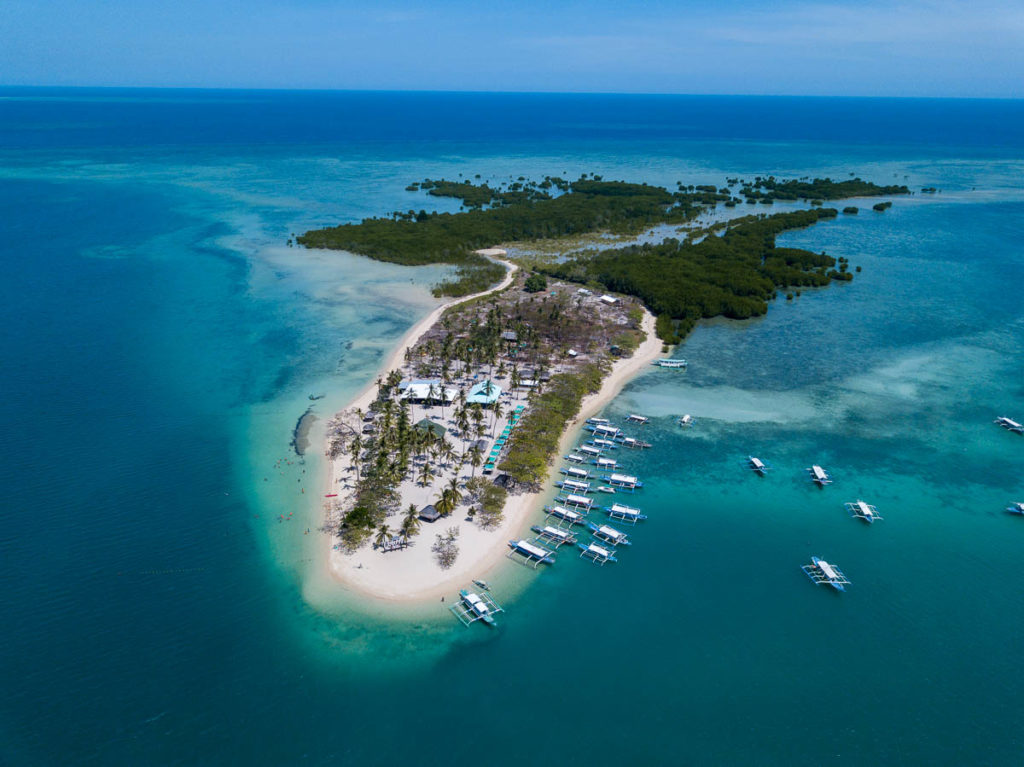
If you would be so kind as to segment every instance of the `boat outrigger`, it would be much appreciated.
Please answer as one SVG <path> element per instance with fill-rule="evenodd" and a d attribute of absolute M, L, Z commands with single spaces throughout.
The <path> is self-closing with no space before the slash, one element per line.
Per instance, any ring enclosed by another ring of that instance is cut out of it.
<path fill-rule="evenodd" d="M 598 525 L 588 522 L 587 527 L 594 536 L 613 546 L 626 545 L 632 545 L 627 534 L 609 525 Z"/>
<path fill-rule="evenodd" d="M 1013 502 L 1007 507 L 1006 511 L 1011 513 L 1024 515 L 1024 502 Z"/>
<path fill-rule="evenodd" d="M 814 465 L 807 469 L 812 481 L 822 487 L 832 483 L 832 480 L 828 472 L 818 465 Z"/>
<path fill-rule="evenodd" d="M 573 493 L 587 493 L 591 492 L 590 486 L 590 482 L 582 482 L 570 479 L 554 483 L 556 487 L 560 488 Z"/>
<path fill-rule="evenodd" d="M 631 437 L 627 437 L 620 440 L 623 447 L 634 449 L 647 449 L 652 447 L 652 443 L 645 442 Z"/>
<path fill-rule="evenodd" d="M 479 621 L 491 626 L 495 625 L 494 617 L 496 613 L 503 612 L 503 608 L 496 602 L 490 594 L 473 592 L 463 588 L 459 593 L 460 599 L 449 608 L 454 615 L 466 626 Z"/>
<path fill-rule="evenodd" d="M 683 369 L 687 367 L 688 363 L 686 359 L 660 359 L 654 361 L 652 364 L 659 367 L 673 369 Z"/>
<path fill-rule="evenodd" d="M 813 556 L 811 564 L 802 566 L 802 570 L 818 585 L 825 584 L 829 585 L 839 591 L 845 591 L 845 586 L 851 583 L 838 567 L 827 562 L 817 556 Z"/>
<path fill-rule="evenodd" d="M 571 466 L 560 469 L 560 473 L 572 479 L 589 479 L 591 475 L 590 470 L 584 468 Z"/>
<path fill-rule="evenodd" d="M 608 507 L 603 507 L 603 510 L 612 518 L 635 524 L 639 521 L 646 520 L 647 516 L 643 514 L 640 509 L 622 504 L 615 503 Z"/>
<path fill-rule="evenodd" d="M 876 507 L 868 504 L 861 500 L 846 503 L 845 506 L 852 516 L 862 519 L 870 524 L 877 520 L 883 519 L 878 513 Z"/>
<path fill-rule="evenodd" d="M 526 540 L 513 540 L 509 541 L 510 552 L 507 556 L 511 559 L 515 559 L 515 555 L 521 556 L 523 564 L 527 564 L 536 569 L 541 563 L 554 564 L 554 553 L 550 550 Z"/>
<path fill-rule="evenodd" d="M 577 524 L 583 524 L 585 521 L 586 514 L 560 506 L 556 505 L 554 506 L 545 506 L 544 510 L 547 516 L 551 517 L 555 517 L 566 522 L 570 525 Z"/>
<path fill-rule="evenodd" d="M 556 498 L 558 502 L 577 509 L 584 509 L 588 511 L 593 507 L 593 500 L 587 496 L 575 494 L 569 494 L 565 496 L 560 496 Z"/>
<path fill-rule="evenodd" d="M 618 489 L 623 489 L 632 492 L 636 489 L 642 489 L 644 485 L 636 476 L 614 473 L 608 475 L 601 475 L 599 478 L 603 481 Z"/>
<path fill-rule="evenodd" d="M 537 538 L 541 541 L 554 545 L 555 549 L 565 544 L 572 544 L 576 543 L 576 536 L 570 531 L 548 525 L 542 526 L 536 525 L 531 527 L 532 531 L 537 534 Z"/>
<path fill-rule="evenodd" d="M 1024 425 L 1004 416 L 999 416 L 994 422 L 1001 427 L 1018 434 L 1024 434 Z"/>
<path fill-rule="evenodd" d="M 762 476 L 765 475 L 769 467 L 759 458 L 752 456 L 748 456 L 748 464 L 751 470 Z"/>
<path fill-rule="evenodd" d="M 608 562 L 617 562 L 617 560 L 610 550 L 603 547 L 595 543 L 583 544 L 585 543 L 577 543 L 577 547 L 581 550 L 580 558 L 588 558 L 595 564 L 602 565 Z"/>
<path fill-rule="evenodd" d="M 641 425 L 649 423 L 649 418 L 645 416 L 631 413 L 626 420 L 630 422 L 639 424 Z"/>

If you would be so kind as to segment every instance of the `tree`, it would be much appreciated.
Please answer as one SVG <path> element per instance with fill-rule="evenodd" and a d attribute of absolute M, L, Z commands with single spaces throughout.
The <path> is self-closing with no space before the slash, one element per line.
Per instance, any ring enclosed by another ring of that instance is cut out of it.
<path fill-rule="evenodd" d="M 497 420 L 503 416 L 504 412 L 500 402 L 495 402 L 493 406 L 492 436 L 494 436 Z"/>
<path fill-rule="evenodd" d="M 386 524 L 382 524 L 378 529 L 374 542 L 375 546 L 382 547 L 390 540 L 391 532 L 389 528 Z"/>
<path fill-rule="evenodd" d="M 524 281 L 524 291 L 531 293 L 535 293 L 543 291 L 546 289 L 547 285 L 546 277 L 542 274 L 534 272 Z"/>
<path fill-rule="evenodd" d="M 473 469 L 472 476 L 475 477 L 475 471 L 483 463 L 483 456 L 482 452 L 478 446 L 475 444 L 469 449 L 469 458 Z"/>
<path fill-rule="evenodd" d="M 418 512 L 415 504 L 410 504 L 404 516 L 401 528 L 407 538 L 418 533 L 420 528 L 420 522 Z"/>
<path fill-rule="evenodd" d="M 445 488 L 434 501 L 434 506 L 441 516 L 447 516 L 451 514 L 455 507 L 455 503 L 452 499 L 449 489 Z"/>
<path fill-rule="evenodd" d="M 357 434 L 351 438 L 349 445 L 349 451 L 353 465 L 356 470 L 357 476 L 357 483 L 361 478 L 360 469 L 361 463 L 360 459 L 362 451 L 363 445 L 361 437 Z"/>
<path fill-rule="evenodd" d="M 458 477 L 452 477 L 449 481 L 447 489 L 450 492 L 452 501 L 456 505 L 461 501 L 462 497 L 459 487 L 459 482 Z"/>
<path fill-rule="evenodd" d="M 425 488 L 436 476 L 432 468 L 429 463 L 424 463 L 421 467 L 419 473 L 419 484 Z"/>

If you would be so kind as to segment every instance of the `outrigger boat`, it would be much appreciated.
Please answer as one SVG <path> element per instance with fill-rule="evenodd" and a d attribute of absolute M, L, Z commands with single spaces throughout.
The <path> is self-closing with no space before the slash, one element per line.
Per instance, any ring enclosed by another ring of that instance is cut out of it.
<path fill-rule="evenodd" d="M 678 425 L 682 427 L 688 427 L 693 425 L 694 420 L 691 414 L 686 414 L 678 419 Z"/>
<path fill-rule="evenodd" d="M 601 448 L 593 446 L 589 444 L 585 444 L 580 446 L 577 448 L 578 452 L 594 457 L 599 457 L 603 452 Z"/>
<path fill-rule="evenodd" d="M 566 544 L 574 544 L 576 541 L 576 536 L 566 530 L 548 525 L 542 526 L 532 526 L 531 530 L 537 534 L 538 539 L 553 544 L 557 550 L 559 546 Z"/>
<path fill-rule="evenodd" d="M 591 462 L 591 464 L 596 466 L 601 469 L 613 470 L 617 468 L 617 461 L 614 459 L 599 457 L 597 459 Z"/>
<path fill-rule="evenodd" d="M 600 475 L 600 479 L 619 489 L 624 489 L 631 492 L 637 489 L 642 489 L 644 485 L 636 476 L 613 473 L 609 475 Z"/>
<path fill-rule="evenodd" d="M 883 519 L 878 513 L 876 508 L 860 500 L 846 503 L 845 506 L 852 516 L 862 519 L 870 524 L 877 520 Z"/>
<path fill-rule="evenodd" d="M 485 591 L 489 591 L 490 589 L 489 585 L 485 580 L 474 579 L 472 583 Z"/>
<path fill-rule="evenodd" d="M 597 487 L 598 492 L 601 492 L 610 494 L 614 494 L 616 491 L 614 487 L 601 485 Z"/>
<path fill-rule="evenodd" d="M 812 480 L 821 487 L 825 486 L 832 483 L 832 480 L 829 474 L 819 465 L 814 465 L 807 469 Z"/>
<path fill-rule="evenodd" d="M 510 553 L 509 551 L 509 558 L 515 553 L 524 558 L 524 563 L 532 565 L 535 570 L 541 563 L 554 564 L 554 555 L 552 551 L 525 540 L 509 540 Z"/>
<path fill-rule="evenodd" d="M 620 440 L 623 447 L 634 449 L 647 449 L 652 447 L 652 443 L 645 442 L 631 437 L 627 437 Z"/>
<path fill-rule="evenodd" d="M 654 361 L 652 364 L 659 367 L 673 369 L 681 369 L 686 368 L 688 364 L 685 359 L 660 359 Z"/>
<path fill-rule="evenodd" d="M 585 544 L 583 543 L 577 543 L 577 547 L 581 550 L 580 558 L 586 557 L 596 564 L 602 565 L 608 562 L 617 562 L 617 560 L 611 551 L 594 543 Z"/>
<path fill-rule="evenodd" d="M 769 467 L 759 458 L 752 456 L 748 456 L 748 463 L 751 470 L 762 476 L 765 475 Z"/>
<path fill-rule="evenodd" d="M 587 479 L 591 476 L 589 471 L 581 468 L 568 467 L 560 469 L 560 473 L 569 477 L 579 479 Z"/>
<path fill-rule="evenodd" d="M 467 626 L 475 622 L 480 621 L 491 626 L 495 626 L 494 615 L 504 611 L 488 593 L 480 594 L 465 589 L 459 591 L 460 600 L 449 608 L 463 624 Z"/>
<path fill-rule="evenodd" d="M 998 425 L 1012 432 L 1019 434 L 1024 434 L 1024 425 L 1021 424 L 1007 417 L 1000 416 L 993 422 Z"/>
<path fill-rule="evenodd" d="M 825 584 L 829 585 L 839 591 L 845 591 L 845 586 L 851 583 L 838 567 L 827 562 L 817 556 L 813 556 L 811 564 L 802 566 L 802 570 L 818 585 Z"/>
<path fill-rule="evenodd" d="M 593 505 L 593 500 L 587 496 L 574 494 L 568 494 L 565 496 L 560 496 L 555 499 L 559 502 L 574 508 L 580 508 L 589 511 Z"/>
<path fill-rule="evenodd" d="M 595 438 L 587 442 L 587 444 L 601 449 L 618 449 L 618 444 L 614 441 L 601 438 Z"/>
<path fill-rule="evenodd" d="M 588 522 L 587 527 L 594 536 L 613 546 L 626 545 L 632 545 L 627 534 L 609 525 L 598 525 Z"/>
<path fill-rule="evenodd" d="M 557 506 L 545 506 L 544 510 L 547 515 L 555 517 L 569 523 L 570 525 L 577 524 L 584 524 L 585 520 L 585 515 L 577 511 L 556 505 Z"/>
<path fill-rule="evenodd" d="M 621 430 L 614 426 L 609 424 L 605 424 L 601 425 L 588 425 L 584 427 L 588 431 L 592 432 L 595 438 L 609 438 L 613 439 L 621 434 Z"/>
<path fill-rule="evenodd" d="M 593 417 L 587 419 L 586 423 L 593 425 L 599 425 L 611 423 L 608 419 L 597 417 Z"/>
<path fill-rule="evenodd" d="M 609 507 L 603 507 L 603 510 L 612 518 L 635 524 L 639 521 L 646 520 L 647 516 L 641 513 L 640 509 L 617 503 Z"/>
<path fill-rule="evenodd" d="M 645 416 L 631 413 L 627 418 L 627 421 L 643 425 L 649 423 L 649 418 Z"/>
<path fill-rule="evenodd" d="M 561 488 L 567 491 L 575 493 L 587 493 L 591 492 L 590 486 L 590 482 L 582 482 L 569 479 L 568 479 L 554 483 L 556 487 Z"/>
<path fill-rule="evenodd" d="M 1019 514 L 1024 515 L 1024 502 L 1014 502 L 1009 505 L 1006 510 L 1011 513 Z"/>
<path fill-rule="evenodd" d="M 585 460 L 584 456 L 574 453 L 570 453 L 565 456 L 565 460 L 575 463 L 583 463 Z"/>

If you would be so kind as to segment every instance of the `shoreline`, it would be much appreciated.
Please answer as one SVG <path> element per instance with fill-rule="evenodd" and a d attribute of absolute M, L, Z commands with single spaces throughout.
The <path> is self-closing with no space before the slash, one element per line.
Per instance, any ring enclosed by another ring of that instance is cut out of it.
<path fill-rule="evenodd" d="M 319 554 L 332 582 L 364 599 L 396 605 L 414 606 L 449 595 L 472 580 L 490 576 L 506 558 L 508 539 L 520 536 L 543 500 L 553 489 L 558 474 L 553 470 L 538 491 L 509 495 L 505 506 L 503 520 L 496 528 L 485 531 L 473 524 L 461 526 L 460 541 L 468 541 L 454 565 L 440 574 L 440 579 L 421 587 L 423 573 L 415 571 L 411 558 L 400 559 L 401 553 L 385 563 L 388 554 L 366 547 L 353 554 L 345 554 L 333 548 L 334 536 L 326 536 Z M 633 377 L 661 356 L 662 344 L 655 332 L 655 317 L 645 309 L 641 325 L 646 337 L 631 357 L 615 360 L 610 372 L 602 380 L 600 390 L 582 399 L 579 414 L 565 425 L 559 441 L 559 455 L 564 454 L 582 423 L 609 403 Z M 370 383 L 341 410 L 368 409 L 376 389 L 376 378 L 402 364 L 406 352 L 435 324 L 449 307 L 503 290 L 510 285 L 519 269 L 515 264 L 501 260 L 510 269 L 501 283 L 487 291 L 447 302 L 436 309 L 407 332 Z M 347 470 L 347 459 L 329 460 L 325 494 L 339 492 L 338 484 Z M 439 532 L 460 521 L 452 517 L 448 524 L 424 529 L 415 539 L 418 546 L 429 545 L 430 533 Z M 320 519 L 324 520 L 330 513 L 320 509 Z"/>

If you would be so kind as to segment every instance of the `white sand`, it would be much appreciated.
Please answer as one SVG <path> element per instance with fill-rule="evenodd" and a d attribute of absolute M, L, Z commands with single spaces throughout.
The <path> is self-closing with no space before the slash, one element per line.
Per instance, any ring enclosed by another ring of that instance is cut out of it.
<path fill-rule="evenodd" d="M 528 530 L 531 518 L 540 506 L 540 501 L 552 488 L 557 476 L 553 474 L 538 492 L 509 495 L 502 523 L 489 531 L 465 520 L 465 509 L 462 505 L 449 517 L 433 523 L 422 523 L 421 530 L 408 548 L 385 553 L 368 545 L 351 555 L 333 548 L 334 536 L 325 536 L 323 556 L 332 576 L 344 587 L 369 597 L 395 602 L 436 601 L 439 596 L 449 595 L 475 578 L 484 578 L 505 559 L 508 539 L 520 537 Z M 579 425 L 597 412 L 616 396 L 626 382 L 660 355 L 662 345 L 655 333 L 655 317 L 645 310 L 642 326 L 648 336 L 632 357 L 617 360 L 598 392 L 585 398 L 578 417 L 565 428 L 559 449 L 560 456 L 566 452 Z M 435 323 L 449 306 L 503 289 L 512 283 L 517 266 L 503 261 L 510 268 L 506 278 L 492 290 L 446 303 L 435 310 L 409 331 L 381 369 L 381 375 L 400 366 L 408 349 Z M 458 545 L 460 552 L 454 565 L 446 571 L 439 567 L 430 549 L 436 534 L 446 532 L 449 527 L 459 527 Z M 329 472 L 330 492 L 343 496 L 354 479 L 347 454 L 333 461 Z M 437 486 L 435 481 L 434 489 L 418 487 L 411 483 L 403 484 L 403 509 L 412 501 L 420 508 L 434 499 Z M 376 385 L 374 381 L 345 408 L 367 410 L 375 395 Z M 460 476 L 468 478 L 471 470 L 467 465 Z M 388 523 L 395 528 L 400 519 L 394 517 Z M 505 254 L 486 252 L 492 256 Z"/>

